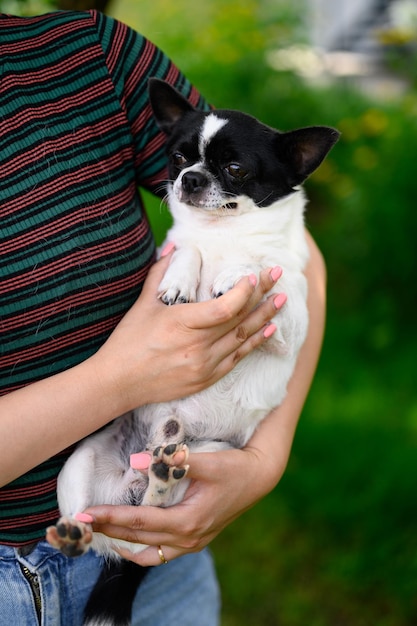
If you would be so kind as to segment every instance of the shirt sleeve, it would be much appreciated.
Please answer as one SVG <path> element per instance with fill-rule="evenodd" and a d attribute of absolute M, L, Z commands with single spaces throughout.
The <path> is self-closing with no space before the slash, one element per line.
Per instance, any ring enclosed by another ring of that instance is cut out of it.
<path fill-rule="evenodd" d="M 118 21 L 95 11 L 91 11 L 105 56 L 107 66 L 122 107 L 128 119 L 134 145 L 136 178 L 137 184 L 155 193 L 161 193 L 161 181 L 167 178 L 165 147 L 166 136 L 158 127 L 153 116 L 148 97 L 148 81 L 150 77 L 157 77 L 165 80 L 177 88 L 189 101 L 192 105 L 203 110 L 210 110 L 209 106 L 198 92 L 167 56 L 144 36 Z"/>

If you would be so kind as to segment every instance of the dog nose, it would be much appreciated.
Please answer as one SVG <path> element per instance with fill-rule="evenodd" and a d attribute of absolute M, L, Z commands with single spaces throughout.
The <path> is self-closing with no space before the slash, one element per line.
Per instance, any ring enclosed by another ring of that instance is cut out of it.
<path fill-rule="evenodd" d="M 188 194 L 197 193 L 201 191 L 206 187 L 208 183 L 208 179 L 203 173 L 195 171 L 194 172 L 190 171 L 185 173 L 182 177 L 181 183 L 184 191 Z"/>

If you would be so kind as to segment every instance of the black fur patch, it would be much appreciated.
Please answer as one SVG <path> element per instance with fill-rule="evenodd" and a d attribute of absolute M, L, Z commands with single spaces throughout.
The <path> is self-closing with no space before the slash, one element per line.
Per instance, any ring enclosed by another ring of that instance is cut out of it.
<path fill-rule="evenodd" d="M 164 433 L 167 437 L 171 437 L 176 435 L 179 431 L 179 424 L 177 420 L 173 419 L 170 419 L 164 426 Z"/>
<path fill-rule="evenodd" d="M 106 623 L 116 626 L 129 626 L 131 623 L 131 617 L 132 605 L 137 589 L 149 570 L 149 568 L 139 566 L 129 561 L 124 561 L 105 563 L 100 576 L 89 598 L 85 611 L 85 620 L 107 620 Z"/>

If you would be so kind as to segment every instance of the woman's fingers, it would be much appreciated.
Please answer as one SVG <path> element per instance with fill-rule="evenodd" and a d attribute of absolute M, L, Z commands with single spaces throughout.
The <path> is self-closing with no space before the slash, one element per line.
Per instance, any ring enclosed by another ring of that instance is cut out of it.
<path fill-rule="evenodd" d="M 244 277 L 230 290 L 218 298 L 192 305 L 193 310 L 189 309 L 190 316 L 189 323 L 190 328 L 200 329 L 218 327 L 224 332 L 233 329 L 256 308 L 264 297 L 275 285 L 281 274 L 280 268 L 269 268 L 262 271 L 259 278 L 253 275 Z M 270 320 L 277 311 L 269 307 Z"/>
<path fill-rule="evenodd" d="M 166 321 L 158 339 L 160 346 L 164 348 L 166 362 L 169 356 L 164 346 L 170 347 L 168 341 L 175 337 L 177 349 L 175 368 L 188 366 L 189 373 L 186 378 L 190 386 L 184 395 L 188 395 L 212 384 L 225 375 L 244 357 L 267 340 L 277 330 L 270 322 L 284 302 L 286 296 L 269 296 L 265 301 L 265 296 L 275 285 L 281 274 L 281 269 L 277 267 L 263 270 L 258 278 L 247 276 L 241 279 L 234 288 L 218 298 L 203 302 L 177 305 L 169 308 L 156 298 L 157 282 L 154 276 L 161 277 L 161 267 L 150 279 L 155 292 L 146 291 L 145 298 L 148 309 L 148 319 Z M 171 254 L 156 265 L 161 266 Z M 159 340 L 163 338 L 163 332 L 166 337 L 165 342 Z M 185 379 L 177 375 L 177 380 Z M 171 332 L 167 330 L 171 324 Z"/>
<path fill-rule="evenodd" d="M 147 543 L 150 538 L 154 544 L 167 539 L 167 534 L 175 526 L 175 522 L 171 521 L 167 526 L 167 517 L 164 513 L 165 509 L 156 507 L 136 507 L 128 505 L 104 505 L 87 508 L 85 513 L 90 515 L 94 518 L 93 529 L 97 532 L 102 532 L 109 536 L 137 543 Z"/>
<path fill-rule="evenodd" d="M 218 533 L 205 534 L 202 538 L 196 538 L 191 531 L 187 533 L 182 529 L 182 535 L 175 532 L 175 528 L 180 528 L 185 512 L 176 507 L 171 507 L 167 516 L 167 509 L 159 509 L 155 507 L 104 506 L 87 509 L 93 513 L 95 520 L 93 527 L 94 531 L 105 534 L 111 538 L 120 539 L 135 544 L 140 544 L 150 546 L 140 552 L 134 553 L 127 549 L 118 547 L 116 543 L 111 547 L 123 557 L 142 566 L 154 566 L 163 563 L 158 553 L 158 547 L 163 545 L 163 553 L 167 562 L 184 554 L 202 550 Z"/>
<path fill-rule="evenodd" d="M 159 566 L 171 561 L 186 553 L 162 544 L 158 544 L 157 546 L 151 546 L 140 552 L 135 554 L 126 549 L 114 548 L 117 553 L 123 558 L 131 561 L 143 567 L 155 566 Z M 159 550 L 163 553 L 161 557 Z"/>
<path fill-rule="evenodd" d="M 286 301 L 286 295 L 281 293 L 281 294 L 269 296 L 268 299 L 259 305 L 243 320 L 236 326 L 227 333 L 222 336 L 213 344 L 213 348 L 216 352 L 218 359 L 215 374 L 218 377 L 222 377 L 232 369 L 235 365 L 252 351 L 266 342 L 275 332 L 277 328 L 271 321 Z"/>

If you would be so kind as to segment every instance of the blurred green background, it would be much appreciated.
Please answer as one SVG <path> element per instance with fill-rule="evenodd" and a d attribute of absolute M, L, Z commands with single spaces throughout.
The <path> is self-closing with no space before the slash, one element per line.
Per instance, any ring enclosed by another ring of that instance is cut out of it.
<path fill-rule="evenodd" d="M 378 36 L 383 56 L 383 74 L 351 77 L 323 70 L 323 58 L 312 53 L 309 35 L 311 4 L 305 0 L 152 0 L 117 0 L 105 10 L 134 27 L 164 49 L 215 106 L 241 109 L 282 130 L 312 124 L 335 125 L 343 135 L 326 161 L 305 185 L 310 199 L 306 220 L 326 259 L 328 271 L 328 318 L 326 336 L 319 368 L 299 425 L 288 470 L 275 491 L 221 534 L 212 544 L 223 592 L 223 626 L 412 626 L 417 624 L 417 513 L 416 480 L 417 456 L 416 332 L 417 280 L 417 114 L 416 69 L 417 26 L 382 29 Z M 0 5 L 7 12 L 39 12 L 47 7 L 42 0 L 1 0 Z M 146 198 L 159 241 L 169 220 L 159 203 Z"/>

